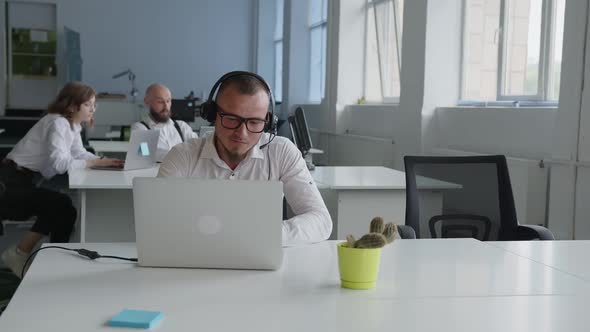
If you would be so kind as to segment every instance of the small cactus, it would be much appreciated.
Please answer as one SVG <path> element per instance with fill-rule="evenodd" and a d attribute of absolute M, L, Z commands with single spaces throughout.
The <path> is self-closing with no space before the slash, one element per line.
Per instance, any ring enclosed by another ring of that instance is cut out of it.
<path fill-rule="evenodd" d="M 353 235 L 348 235 L 346 239 L 347 239 L 347 247 L 352 248 L 356 247 L 355 246 L 356 239 L 355 238 Z"/>
<path fill-rule="evenodd" d="M 386 239 L 384 235 L 380 233 L 368 233 L 355 242 L 355 248 L 380 248 L 386 245 Z"/>
<path fill-rule="evenodd" d="M 387 243 L 387 244 L 391 243 L 394 241 L 395 235 L 397 232 L 397 227 L 395 224 L 391 223 L 387 223 L 384 228 L 383 232 L 381 233 L 385 236 Z"/>
<path fill-rule="evenodd" d="M 380 217 L 376 217 L 372 219 L 370 223 L 370 228 L 369 232 L 372 233 L 383 233 L 384 229 L 384 222 L 382 218 Z"/>
<path fill-rule="evenodd" d="M 374 217 L 370 223 L 370 232 L 359 239 L 355 241 L 355 237 L 352 235 L 348 235 L 346 239 L 347 241 L 347 247 L 352 248 L 380 248 L 394 241 L 397 230 L 397 226 L 392 223 L 384 224 L 383 217 Z"/>

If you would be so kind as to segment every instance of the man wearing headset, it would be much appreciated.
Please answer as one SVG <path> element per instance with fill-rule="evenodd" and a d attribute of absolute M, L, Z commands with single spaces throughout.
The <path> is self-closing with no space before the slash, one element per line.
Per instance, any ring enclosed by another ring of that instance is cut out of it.
<path fill-rule="evenodd" d="M 215 123 L 214 135 L 189 141 L 174 147 L 167 155 L 160 167 L 158 177 L 193 177 L 217 179 L 268 180 L 282 181 L 285 197 L 295 216 L 283 222 L 283 244 L 288 245 L 323 241 L 330 236 L 332 229 L 332 221 L 328 211 L 299 151 L 291 141 L 283 137 L 276 137 L 276 117 L 274 113 L 272 93 L 267 83 L 258 75 L 248 72 L 230 72 L 218 80 L 211 91 L 208 101 L 203 104 L 201 113 L 204 118 Z"/>
<path fill-rule="evenodd" d="M 142 121 L 134 123 L 131 127 L 131 131 L 157 129 L 161 130 L 157 146 L 156 161 L 162 161 L 170 149 L 175 145 L 193 138 L 197 138 L 197 134 L 193 132 L 191 127 L 183 121 L 171 119 L 171 92 L 167 87 L 158 83 L 149 86 L 146 90 L 144 103 L 149 109 L 149 113 Z"/>

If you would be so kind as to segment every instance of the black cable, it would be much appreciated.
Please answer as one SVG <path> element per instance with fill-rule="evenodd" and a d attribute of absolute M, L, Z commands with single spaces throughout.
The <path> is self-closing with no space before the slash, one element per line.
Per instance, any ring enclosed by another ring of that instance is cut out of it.
<path fill-rule="evenodd" d="M 101 258 L 107 258 L 123 260 L 132 262 L 136 262 L 139 260 L 136 258 L 126 258 L 117 256 L 113 256 L 106 255 L 98 257 Z"/>
<path fill-rule="evenodd" d="M 47 246 L 45 247 L 39 248 L 32 252 L 27 259 L 24 264 L 21 272 L 21 279 L 23 279 L 26 268 L 29 264 L 31 260 L 36 254 L 42 250 L 47 249 L 60 249 L 75 252 L 80 255 L 88 258 L 91 260 L 95 260 L 99 258 L 105 258 L 116 259 L 134 262 L 136 262 L 139 260 L 136 258 L 129 258 L 116 256 L 104 255 L 106 256 L 101 255 L 97 252 L 82 248 L 78 249 L 67 248 L 60 246 Z"/>

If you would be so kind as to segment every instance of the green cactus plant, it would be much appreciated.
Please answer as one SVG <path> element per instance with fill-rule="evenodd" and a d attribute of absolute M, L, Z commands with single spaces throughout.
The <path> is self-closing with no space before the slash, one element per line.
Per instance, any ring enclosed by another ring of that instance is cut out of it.
<path fill-rule="evenodd" d="M 381 233 L 385 236 L 387 244 L 391 243 L 394 241 L 395 235 L 397 232 L 397 227 L 395 224 L 391 223 L 387 223 L 384 227 L 384 229 Z"/>
<path fill-rule="evenodd" d="M 376 217 L 372 219 L 370 224 L 370 228 L 369 232 L 372 233 L 383 233 L 384 227 L 384 222 L 382 218 L 380 217 Z"/>
<path fill-rule="evenodd" d="M 354 247 L 355 248 L 379 248 L 383 247 L 387 243 L 384 235 L 380 233 L 368 233 L 355 242 Z"/>
<path fill-rule="evenodd" d="M 347 247 L 352 248 L 380 248 L 394 241 L 395 235 L 397 232 L 397 226 L 392 223 L 385 224 L 382 217 L 376 217 L 371 220 L 370 225 L 369 233 L 364 235 L 357 241 L 353 235 L 348 235 L 346 239 L 347 241 Z"/>
<path fill-rule="evenodd" d="M 353 248 L 355 245 L 356 240 L 354 236 L 352 235 L 348 235 L 346 239 L 347 239 L 347 245 L 349 248 Z"/>

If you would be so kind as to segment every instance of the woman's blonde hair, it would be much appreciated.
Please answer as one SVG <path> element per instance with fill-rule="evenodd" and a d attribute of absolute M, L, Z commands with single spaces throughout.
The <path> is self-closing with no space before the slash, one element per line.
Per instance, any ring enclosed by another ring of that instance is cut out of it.
<path fill-rule="evenodd" d="M 72 124 L 72 119 L 75 113 L 78 112 L 81 105 L 97 95 L 96 94 L 95 90 L 91 87 L 80 82 L 68 82 L 61 90 L 56 98 L 48 107 L 48 113 L 53 114 L 59 114 L 66 118 Z"/>

